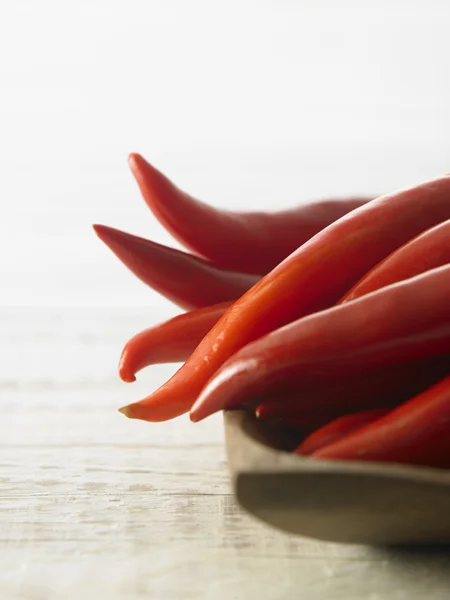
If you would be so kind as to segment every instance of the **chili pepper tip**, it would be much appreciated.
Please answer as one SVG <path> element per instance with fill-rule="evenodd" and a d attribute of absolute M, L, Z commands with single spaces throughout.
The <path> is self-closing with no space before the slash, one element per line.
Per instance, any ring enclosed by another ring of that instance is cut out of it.
<path fill-rule="evenodd" d="M 99 224 L 93 224 L 92 226 L 95 232 L 100 239 L 102 239 L 102 233 L 103 233 L 107 230 L 107 226 L 106 226 Z"/>
<path fill-rule="evenodd" d="M 127 405 L 118 409 L 118 411 L 126 416 L 126 417 L 131 418 L 132 418 L 131 413 L 131 405 Z"/>
<path fill-rule="evenodd" d="M 130 375 L 126 374 L 122 371 L 119 374 L 119 375 L 123 382 L 130 383 L 132 383 L 136 381 L 136 377 L 134 375 Z"/>
<path fill-rule="evenodd" d="M 122 364 L 122 359 L 119 365 L 119 375 L 122 380 L 123 381 L 127 383 L 132 383 L 136 381 L 136 379 L 135 375 L 132 371 L 132 370 L 126 368 L 126 366 Z"/>
<path fill-rule="evenodd" d="M 199 413 L 197 410 L 192 410 L 192 408 L 189 414 L 189 418 L 191 422 L 196 423 L 204 419 L 208 415 L 205 415 L 201 414 L 201 410 Z"/>
<path fill-rule="evenodd" d="M 106 225 L 98 224 L 93 224 L 92 226 L 97 236 L 108 246 L 109 246 L 108 242 L 109 242 L 111 235 L 112 234 L 116 233 L 119 231 L 113 228 Z"/>
<path fill-rule="evenodd" d="M 130 153 L 128 156 L 128 161 L 129 165 L 133 170 L 133 167 L 137 164 L 135 163 L 143 162 L 144 160 L 142 156 L 140 154 L 136 153 Z"/>

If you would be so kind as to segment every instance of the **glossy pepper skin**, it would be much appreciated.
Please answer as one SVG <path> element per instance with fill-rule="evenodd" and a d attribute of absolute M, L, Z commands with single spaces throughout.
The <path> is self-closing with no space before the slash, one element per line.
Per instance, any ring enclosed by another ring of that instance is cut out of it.
<path fill-rule="evenodd" d="M 182 308 L 189 310 L 204 307 L 225 301 L 232 301 L 239 297 L 259 279 L 255 276 L 223 270 L 202 259 L 107 226 L 101 225 L 93 225 L 94 229 L 97 235 L 138 278 L 158 292 Z"/>
<path fill-rule="evenodd" d="M 305 455 L 311 454 L 322 448 L 374 421 L 379 418 L 384 416 L 390 412 L 390 409 L 382 408 L 368 410 L 362 411 L 342 416 L 332 421 L 321 427 L 309 435 L 296 449 L 294 453 Z"/>
<path fill-rule="evenodd" d="M 311 454 L 312 458 L 331 459 L 348 459 L 372 461 L 404 463 L 434 467 L 450 467 L 450 375 L 419 395 L 382 417 L 350 434 L 324 446 Z"/>
<path fill-rule="evenodd" d="M 152 421 L 166 420 L 177 416 L 189 410 L 207 382 L 227 359 L 247 344 L 288 323 L 311 313 L 322 310 L 334 304 L 371 268 L 394 250 L 416 235 L 434 225 L 450 218 L 450 177 L 445 177 L 416 187 L 376 199 L 335 222 L 304 244 L 234 303 L 200 344 L 185 365 L 165 384 L 150 396 L 121 410 L 126 416 Z M 197 405 L 191 416 L 194 421 L 209 412 Z M 235 379 L 246 377 L 242 372 Z"/>
<path fill-rule="evenodd" d="M 177 240 L 190 250 L 205 257 L 224 268 L 251 273 L 266 274 L 300 246 L 331 223 L 351 211 L 368 202 L 372 198 L 360 197 L 313 202 L 282 211 L 272 213 L 258 212 L 235 212 L 217 209 L 193 198 L 179 189 L 161 173 L 137 154 L 130 154 L 129 164 L 147 204 L 160 222 Z"/>
<path fill-rule="evenodd" d="M 403 280 L 440 266 L 450 263 L 450 219 L 424 232 L 395 251 L 372 269 L 341 299 L 340 303 L 350 301 L 395 282 Z"/>
<path fill-rule="evenodd" d="M 232 357 L 214 376 L 203 390 L 192 410 L 194 420 L 199 420 L 216 411 L 237 406 L 261 395 L 303 390 L 337 377 L 352 377 L 367 373 L 374 369 L 450 353 L 450 264 L 381 289 L 352 302 L 346 303 L 296 321 L 248 345 Z"/>
<path fill-rule="evenodd" d="M 225 302 L 184 313 L 138 333 L 130 339 L 123 349 L 119 365 L 119 375 L 124 382 L 135 382 L 137 372 L 150 365 L 161 363 L 183 362 L 189 357 L 201 340 L 230 306 L 230 302 Z"/>
<path fill-rule="evenodd" d="M 316 416 L 318 425 L 323 424 L 344 414 L 364 409 L 374 409 L 380 407 L 392 407 L 414 396 L 450 373 L 450 354 L 423 360 L 414 360 L 403 363 L 375 368 L 365 372 L 348 377 L 345 371 L 332 378 L 327 377 L 300 391 L 271 397 L 263 401 L 256 409 L 257 416 L 262 419 L 279 419 L 283 420 Z"/>

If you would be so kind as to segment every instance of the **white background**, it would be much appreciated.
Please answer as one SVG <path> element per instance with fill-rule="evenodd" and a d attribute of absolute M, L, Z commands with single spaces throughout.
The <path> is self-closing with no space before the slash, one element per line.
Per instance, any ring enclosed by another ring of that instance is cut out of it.
<path fill-rule="evenodd" d="M 157 306 L 163 301 L 132 276 L 96 238 L 89 225 L 99 221 L 171 244 L 142 201 L 125 161 L 129 152 L 140 152 L 188 192 L 216 205 L 250 209 L 259 207 L 278 208 L 324 195 L 382 192 L 412 184 L 450 170 L 450 4 L 445 0 L 380 0 L 372 3 L 356 0 L 250 1 L 78 1 L 2 1 L 0 11 L 0 255 L 2 280 L 0 299 L 1 305 Z"/>

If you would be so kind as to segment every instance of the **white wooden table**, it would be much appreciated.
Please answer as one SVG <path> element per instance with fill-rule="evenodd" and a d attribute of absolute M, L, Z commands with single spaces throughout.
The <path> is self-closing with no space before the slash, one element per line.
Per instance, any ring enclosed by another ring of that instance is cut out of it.
<path fill-rule="evenodd" d="M 0 450 L 0 599 L 5 600 L 104 599 L 225 599 L 229 600 L 278 599 L 375 600 L 446 599 L 450 598 L 450 552 L 443 549 L 399 551 L 321 543 L 289 536 L 261 525 L 239 509 L 230 493 L 220 417 L 195 426 L 186 419 L 155 425 L 125 420 L 115 408 L 140 395 L 167 376 L 167 368 L 154 368 L 132 387 L 120 383 L 115 373 L 118 352 L 125 339 L 149 320 L 148 311 L 84 309 L 1 309 Z"/>

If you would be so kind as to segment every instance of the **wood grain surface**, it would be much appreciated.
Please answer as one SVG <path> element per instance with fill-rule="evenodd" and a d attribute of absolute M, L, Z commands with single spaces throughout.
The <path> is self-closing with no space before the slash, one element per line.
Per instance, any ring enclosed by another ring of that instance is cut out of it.
<path fill-rule="evenodd" d="M 125 420 L 115 408 L 155 388 L 171 371 L 165 367 L 151 368 L 133 386 L 119 383 L 115 370 L 122 343 L 135 331 L 158 318 L 145 309 L 1 309 L 0 316 L 0 448 L 0 596 L 1 600 L 144 599 L 284 599 L 329 600 L 449 598 L 450 591 L 450 551 L 438 548 L 403 550 L 323 543 L 292 536 L 268 528 L 240 510 L 231 495 L 224 450 L 222 422 L 220 416 L 194 426 L 185 418 L 165 424 L 149 424 Z"/>

